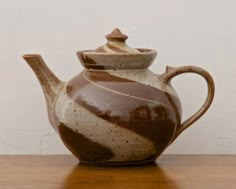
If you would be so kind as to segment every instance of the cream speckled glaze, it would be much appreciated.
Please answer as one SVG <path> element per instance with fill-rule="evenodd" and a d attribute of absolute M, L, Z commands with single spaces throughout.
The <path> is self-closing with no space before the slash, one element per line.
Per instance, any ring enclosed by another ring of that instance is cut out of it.
<path fill-rule="evenodd" d="M 108 43 L 94 50 L 77 51 L 77 55 L 85 69 L 67 82 L 60 81 L 51 71 L 46 65 L 40 55 L 25 55 L 24 58 L 33 70 L 37 76 L 43 89 L 47 103 L 49 120 L 53 127 L 58 133 L 66 146 L 81 162 L 90 164 L 101 165 L 117 165 L 140 164 L 152 162 L 175 140 L 178 135 L 204 114 L 209 107 L 214 97 L 214 85 L 213 80 L 209 73 L 199 67 L 185 66 L 177 68 L 167 67 L 165 74 L 157 75 L 148 69 L 155 59 L 157 52 L 151 49 L 136 49 L 132 48 L 126 44 L 127 36 L 118 29 L 114 29 L 112 33 L 107 35 Z M 192 116 L 182 123 L 181 119 L 181 104 L 177 94 L 169 82 L 174 76 L 188 72 L 200 74 L 207 81 L 208 87 L 208 96 L 203 106 Z"/>

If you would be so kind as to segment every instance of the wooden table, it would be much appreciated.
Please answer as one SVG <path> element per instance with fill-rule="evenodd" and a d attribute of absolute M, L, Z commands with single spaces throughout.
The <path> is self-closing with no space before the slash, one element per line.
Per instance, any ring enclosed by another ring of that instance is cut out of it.
<path fill-rule="evenodd" d="M 147 189 L 220 189 L 224 188 L 229 189 L 236 189 L 236 156 L 194 155 L 163 155 L 157 160 L 157 164 L 147 165 L 149 166 L 127 167 L 96 167 L 79 164 L 73 156 L 67 155 L 41 155 L 34 156 L 16 155 L 11 156 L 8 155 L 4 156 L 0 156 L 0 189 L 10 188 L 13 189 L 32 189 L 36 188 L 43 189 L 71 189 L 75 188 L 82 189 L 86 188 L 97 189 Z"/>

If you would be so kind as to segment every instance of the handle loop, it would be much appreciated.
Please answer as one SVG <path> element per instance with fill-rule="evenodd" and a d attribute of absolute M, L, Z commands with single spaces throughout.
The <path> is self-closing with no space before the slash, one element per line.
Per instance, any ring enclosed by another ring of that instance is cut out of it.
<path fill-rule="evenodd" d="M 184 66 L 175 68 L 167 66 L 166 68 L 166 72 L 165 73 L 161 75 L 160 79 L 163 83 L 168 84 L 171 80 L 174 77 L 181 74 L 188 73 L 195 73 L 201 75 L 206 81 L 208 88 L 208 92 L 207 97 L 204 103 L 200 109 L 181 124 L 180 128 L 177 130 L 173 139 L 172 142 L 186 129 L 190 126 L 196 121 L 207 111 L 211 104 L 213 100 L 215 91 L 214 82 L 212 76 L 205 70 L 201 68 L 193 66 Z"/>

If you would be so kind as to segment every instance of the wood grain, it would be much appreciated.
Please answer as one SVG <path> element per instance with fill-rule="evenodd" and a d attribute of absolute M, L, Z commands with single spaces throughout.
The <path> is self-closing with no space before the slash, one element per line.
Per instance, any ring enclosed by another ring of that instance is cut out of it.
<path fill-rule="evenodd" d="M 76 188 L 83 189 L 83 188 L 100 189 L 154 189 L 213 189 L 221 188 L 234 189 L 236 188 L 236 156 L 206 155 L 164 155 L 159 158 L 156 164 L 145 166 L 131 167 L 96 167 L 79 164 L 73 156 L 67 155 L 44 155 L 40 156 L 12 155 L 13 156 L 5 155 L 0 157 L 0 189 L 33 189 L 37 188 L 44 189 L 72 189 Z"/>

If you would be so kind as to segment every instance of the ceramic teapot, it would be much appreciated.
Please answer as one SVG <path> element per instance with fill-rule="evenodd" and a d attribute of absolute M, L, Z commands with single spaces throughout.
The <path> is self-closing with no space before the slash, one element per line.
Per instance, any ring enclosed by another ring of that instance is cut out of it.
<path fill-rule="evenodd" d="M 214 83 L 212 78 L 208 72 L 201 68 L 192 66 L 185 66 L 176 68 L 167 66 L 165 73 L 158 75 L 149 70 L 149 66 L 153 63 L 157 53 L 154 49 L 132 48 L 126 44 L 127 36 L 118 29 L 114 29 L 111 33 L 106 36 L 108 40 L 106 44 L 93 50 L 78 51 L 77 55 L 81 63 L 85 69 L 80 73 L 67 82 L 60 81 L 46 65 L 41 56 L 36 54 L 30 54 L 22 56 L 31 68 L 32 68 L 38 79 L 44 92 L 46 100 L 49 120 L 54 129 L 59 133 L 60 137 L 67 148 L 78 158 L 80 162 L 95 165 L 118 165 L 143 164 L 155 161 L 158 156 L 187 128 L 202 116 L 207 110 L 211 104 L 214 96 Z M 206 80 L 208 87 L 208 95 L 204 104 L 196 113 L 182 123 L 181 118 L 182 113 L 180 100 L 170 82 L 172 78 L 183 73 L 195 73 L 200 75 Z"/>

